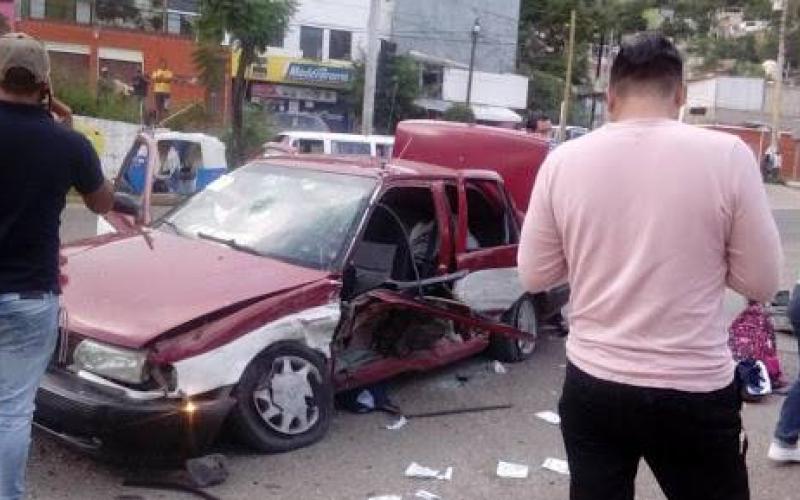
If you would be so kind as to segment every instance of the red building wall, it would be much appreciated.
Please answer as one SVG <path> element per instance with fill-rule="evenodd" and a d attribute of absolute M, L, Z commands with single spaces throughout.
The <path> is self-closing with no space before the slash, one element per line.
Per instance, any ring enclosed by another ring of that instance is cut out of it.
<path fill-rule="evenodd" d="M 98 74 L 98 51 L 100 47 L 142 51 L 145 72 L 149 75 L 157 68 L 162 58 L 166 60 L 169 68 L 177 77 L 172 86 L 173 111 L 179 105 L 205 100 L 206 89 L 198 80 L 198 72 L 193 62 L 192 56 L 195 46 L 194 41 L 190 38 L 161 33 L 148 33 L 132 30 L 94 26 L 87 26 L 57 22 L 25 19 L 17 22 L 15 27 L 17 31 L 25 32 L 45 42 L 58 42 L 85 45 L 90 47 L 90 65 L 88 78 L 91 85 L 95 84 Z"/>
<path fill-rule="evenodd" d="M 780 148 L 782 156 L 782 164 L 781 173 L 783 179 L 789 181 L 800 180 L 800 149 L 797 142 L 790 133 L 783 132 L 780 138 Z M 770 144 L 770 132 L 751 128 L 727 126 L 709 126 L 708 128 L 737 135 L 752 149 L 759 163 Z"/>

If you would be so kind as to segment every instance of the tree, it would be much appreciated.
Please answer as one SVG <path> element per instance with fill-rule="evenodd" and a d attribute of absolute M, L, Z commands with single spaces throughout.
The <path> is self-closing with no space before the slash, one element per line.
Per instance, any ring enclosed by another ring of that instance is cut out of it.
<path fill-rule="evenodd" d="M 471 109 L 464 104 L 460 103 L 456 103 L 449 107 L 443 114 L 443 120 L 452 122 L 473 123 L 476 121 L 474 113 Z"/>
<path fill-rule="evenodd" d="M 236 73 L 233 80 L 232 99 L 232 147 L 231 156 L 236 163 L 244 161 L 245 155 L 243 138 L 244 116 L 244 104 L 247 88 L 246 71 L 255 61 L 258 53 L 265 51 L 270 42 L 285 31 L 296 8 L 296 0 L 201 0 L 201 15 L 198 21 L 199 38 L 204 43 L 221 43 L 227 32 L 234 41 L 234 46 L 239 55 Z"/>

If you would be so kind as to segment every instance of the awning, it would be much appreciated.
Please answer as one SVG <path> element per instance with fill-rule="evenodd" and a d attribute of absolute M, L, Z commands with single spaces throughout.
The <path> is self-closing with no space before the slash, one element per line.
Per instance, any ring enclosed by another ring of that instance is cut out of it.
<path fill-rule="evenodd" d="M 506 123 L 521 123 L 523 120 L 519 114 L 512 110 L 505 107 L 476 104 L 472 104 L 471 107 L 475 116 L 476 120 L 487 122 Z M 415 104 L 424 109 L 443 113 L 455 103 L 438 99 L 424 98 L 419 98 L 415 100 Z"/>

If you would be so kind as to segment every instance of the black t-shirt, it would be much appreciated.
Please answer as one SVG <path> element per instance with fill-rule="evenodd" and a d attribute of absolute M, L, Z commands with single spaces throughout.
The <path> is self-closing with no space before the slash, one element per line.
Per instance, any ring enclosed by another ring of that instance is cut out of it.
<path fill-rule="evenodd" d="M 104 179 L 97 154 L 85 137 L 56 123 L 42 107 L 0 102 L 0 293 L 31 292 L 60 292 L 58 255 L 60 243 L 59 236 L 60 219 L 69 189 L 75 187 L 79 193 L 88 194 L 96 191 L 102 186 Z"/>

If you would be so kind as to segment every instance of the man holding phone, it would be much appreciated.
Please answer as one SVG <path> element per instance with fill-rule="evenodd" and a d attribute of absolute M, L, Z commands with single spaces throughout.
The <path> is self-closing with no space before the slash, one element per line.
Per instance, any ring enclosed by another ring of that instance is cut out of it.
<path fill-rule="evenodd" d="M 98 214 L 108 212 L 113 206 L 113 189 L 103 176 L 97 155 L 86 138 L 68 128 L 70 121 L 70 109 L 51 96 L 49 59 L 42 43 L 22 33 L 12 33 L 0 37 L 0 157 L 4 158 L 0 172 L 0 500 L 20 500 L 24 494 L 24 480 L 36 390 L 56 346 L 59 285 L 59 226 L 68 191 L 75 187 L 89 209 Z"/>

